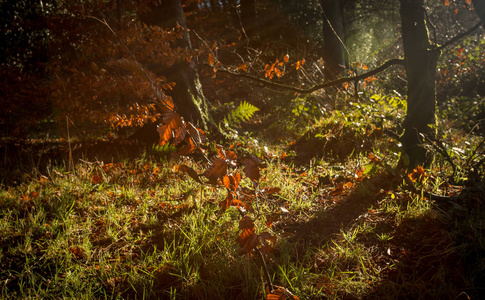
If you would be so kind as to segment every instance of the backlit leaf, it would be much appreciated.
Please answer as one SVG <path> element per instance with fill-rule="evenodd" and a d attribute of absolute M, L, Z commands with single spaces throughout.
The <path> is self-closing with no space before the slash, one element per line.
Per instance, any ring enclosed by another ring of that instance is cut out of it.
<path fill-rule="evenodd" d="M 187 131 L 188 131 L 191 138 L 197 147 L 198 146 L 203 145 L 207 143 L 207 140 L 206 135 L 204 131 L 194 126 L 191 122 L 187 122 Z"/>
<path fill-rule="evenodd" d="M 215 62 L 215 58 L 213 54 L 211 52 L 208 57 L 208 61 L 211 66 L 214 66 Z"/>
<path fill-rule="evenodd" d="M 204 177 L 205 176 L 210 179 L 217 179 L 221 178 L 227 174 L 227 171 L 228 165 L 225 159 L 218 157 L 214 157 L 211 162 L 211 163 L 204 173 Z"/>
<path fill-rule="evenodd" d="M 186 137 L 184 141 L 185 141 L 186 145 L 183 146 L 180 150 L 175 153 L 172 154 L 173 157 L 187 156 L 194 153 L 197 148 L 194 143 L 192 139 Z"/>
<path fill-rule="evenodd" d="M 223 178 L 223 183 L 225 187 L 229 190 L 234 191 L 238 188 L 240 180 L 241 180 L 241 176 L 240 174 L 236 172 L 235 174 L 227 175 L 226 174 Z"/>
<path fill-rule="evenodd" d="M 258 182 L 260 177 L 259 166 L 261 163 L 261 159 L 253 155 L 250 156 L 244 160 L 244 166 L 243 170 L 246 176 L 255 182 Z"/>
<path fill-rule="evenodd" d="M 183 141 L 186 135 L 187 131 L 185 127 L 183 119 L 178 113 L 174 112 L 168 112 L 163 115 L 163 119 L 162 124 L 159 125 L 157 130 L 160 136 L 159 144 L 162 146 L 169 142 L 173 138 L 173 144 L 176 145 Z"/>
<path fill-rule="evenodd" d="M 259 242 L 257 237 L 255 233 L 254 223 L 249 216 L 245 216 L 245 217 L 241 219 L 239 223 L 239 227 L 242 231 L 240 235 L 236 240 L 239 245 L 239 253 L 244 254 L 248 253 L 257 246 Z"/>

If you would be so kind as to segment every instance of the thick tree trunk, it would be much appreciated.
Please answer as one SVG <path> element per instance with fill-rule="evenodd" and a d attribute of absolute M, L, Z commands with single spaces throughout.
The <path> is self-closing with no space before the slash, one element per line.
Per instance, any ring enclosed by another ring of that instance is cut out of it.
<path fill-rule="evenodd" d="M 401 0 L 401 16 L 403 45 L 408 86 L 407 97 L 407 114 L 404 123 L 404 127 L 405 131 L 401 139 L 403 147 L 403 155 L 400 161 L 405 163 L 409 158 L 409 167 L 413 167 L 424 164 L 429 161 L 429 157 L 423 144 L 425 135 L 432 138 L 434 130 L 429 126 L 435 124 L 436 93 L 435 84 L 437 61 L 439 57 L 439 52 L 431 50 L 432 45 L 429 40 L 425 19 L 425 9 L 423 0 Z"/>
<path fill-rule="evenodd" d="M 198 74 L 195 61 L 186 62 L 185 60 L 180 60 L 167 70 L 161 72 L 168 80 L 176 83 L 171 94 L 175 104 L 177 112 L 187 120 L 206 130 L 208 129 L 209 118 L 206 99 L 203 93 Z M 184 28 L 187 28 L 186 21 L 182 5 L 181 0 L 165 0 L 151 12 L 141 17 L 144 22 L 149 24 L 156 25 L 163 27 L 175 27 L 177 24 Z M 178 42 L 176 46 L 187 49 L 191 49 L 190 34 L 186 31 Z"/>
<path fill-rule="evenodd" d="M 322 0 L 320 1 L 323 11 L 323 33 L 324 39 L 323 54 L 323 58 L 325 62 L 327 77 L 331 80 L 338 78 L 341 73 L 345 68 L 347 64 L 346 63 L 344 43 L 344 35 L 343 12 L 340 0 Z"/>

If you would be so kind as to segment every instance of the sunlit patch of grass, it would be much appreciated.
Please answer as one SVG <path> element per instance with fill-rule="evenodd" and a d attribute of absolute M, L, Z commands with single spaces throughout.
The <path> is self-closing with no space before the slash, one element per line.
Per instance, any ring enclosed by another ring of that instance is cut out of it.
<path fill-rule="evenodd" d="M 256 299 L 264 297 L 266 272 L 258 255 L 239 255 L 236 240 L 241 230 L 237 227 L 242 214 L 235 206 L 222 211 L 219 204 L 226 196 L 226 189 L 199 184 L 186 175 L 173 173 L 172 166 L 178 162 L 143 156 L 137 159 L 110 164 L 102 162 L 79 162 L 74 169 L 52 168 L 44 178 L 37 174 L 18 186 L 0 188 L 0 298 L 49 298 L 51 294 L 66 298 L 128 299 L 178 298 L 187 299 Z M 261 178 L 257 190 L 244 175 L 240 185 L 259 195 L 250 202 L 254 210 L 246 212 L 254 219 L 257 234 L 266 231 L 277 237 L 276 246 L 265 258 L 272 284 L 283 286 L 302 299 L 382 298 L 455 297 L 467 286 L 479 286 L 485 266 L 482 254 L 484 250 L 483 206 L 480 195 L 473 196 L 469 202 L 458 202 L 447 206 L 407 191 L 403 182 L 390 167 L 397 162 L 394 140 L 389 146 L 385 142 L 373 144 L 372 152 L 375 157 L 362 153 L 338 164 L 331 163 L 323 159 L 314 159 L 305 165 L 287 164 L 270 153 L 283 153 L 282 149 L 254 149 L 267 157 L 267 167 L 261 170 Z M 423 190 L 444 193 L 445 177 L 433 176 L 416 185 Z M 183 162 L 200 171 L 200 167 L 188 160 Z M 428 172 L 441 167 L 438 162 Z M 274 189 L 274 193 L 264 194 L 266 189 Z"/>

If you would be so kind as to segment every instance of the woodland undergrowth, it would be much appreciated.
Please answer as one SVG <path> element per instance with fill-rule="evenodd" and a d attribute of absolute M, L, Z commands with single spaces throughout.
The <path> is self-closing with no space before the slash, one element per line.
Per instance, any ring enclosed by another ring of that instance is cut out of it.
<path fill-rule="evenodd" d="M 155 147 L 134 158 L 109 161 L 82 160 L 28 173 L 14 185 L 3 181 L 0 193 L 0 258 L 1 298 L 7 298 L 164 299 L 247 299 L 436 298 L 479 297 L 483 292 L 483 277 L 485 265 L 483 219 L 483 188 L 466 188 L 473 179 L 467 169 L 478 161 L 482 145 L 479 138 L 459 130 L 445 129 L 440 146 L 429 144 L 438 158 L 426 169 L 421 167 L 402 174 L 393 168 L 398 159 L 399 143 L 393 133 L 405 109 L 405 103 L 399 95 L 368 94 L 357 100 L 344 94 L 345 108 L 330 112 L 306 109 L 313 102 L 296 99 L 279 108 L 279 114 L 298 119 L 300 115 L 314 114 L 315 121 L 302 127 L 286 127 L 280 137 L 275 137 L 272 128 L 249 135 L 239 125 L 232 134 L 239 134 L 237 141 L 219 145 L 210 142 L 206 148 L 204 133 L 189 124 L 183 137 L 167 133 L 163 140 L 164 126 L 159 129 L 164 146 Z M 454 197 L 452 201 L 443 202 L 431 200 L 426 192 Z M 307 131 L 300 139 L 292 141 L 290 132 Z M 271 134 L 274 143 L 264 144 L 265 134 Z M 179 148 L 167 145 L 174 137 L 178 140 Z M 452 142 L 454 146 L 446 151 L 438 150 Z M 169 112 L 174 120 L 170 125 L 182 121 Z M 410 180 L 416 189 L 411 191 L 407 185 Z M 317 121 L 319 113 L 326 117 Z M 312 154 L 309 149 L 320 149 Z"/>

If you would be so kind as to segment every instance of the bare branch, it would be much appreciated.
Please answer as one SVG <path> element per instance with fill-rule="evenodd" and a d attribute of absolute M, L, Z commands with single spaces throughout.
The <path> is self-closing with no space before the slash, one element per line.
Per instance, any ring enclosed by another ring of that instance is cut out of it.
<path fill-rule="evenodd" d="M 440 51 L 445 48 L 456 42 L 462 38 L 470 34 L 480 27 L 481 23 L 480 22 L 478 23 L 466 31 L 457 35 L 446 42 L 442 45 L 432 50 L 433 51 Z"/>
<path fill-rule="evenodd" d="M 236 76 L 245 78 L 261 83 L 266 86 L 282 90 L 286 90 L 295 92 L 303 94 L 308 94 L 321 89 L 327 88 L 327 87 L 340 85 L 347 82 L 354 82 L 359 81 L 372 76 L 379 73 L 383 71 L 389 67 L 395 65 L 404 65 L 404 59 L 397 58 L 399 59 L 392 59 L 387 61 L 383 64 L 375 69 L 357 76 L 339 78 L 339 79 L 321 84 L 316 85 L 310 88 L 306 89 L 295 87 L 273 82 L 263 79 L 246 74 L 233 71 L 225 69 L 218 69 L 218 72 L 227 73 Z"/>

